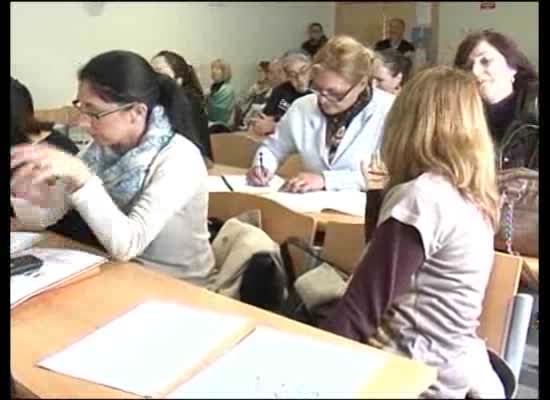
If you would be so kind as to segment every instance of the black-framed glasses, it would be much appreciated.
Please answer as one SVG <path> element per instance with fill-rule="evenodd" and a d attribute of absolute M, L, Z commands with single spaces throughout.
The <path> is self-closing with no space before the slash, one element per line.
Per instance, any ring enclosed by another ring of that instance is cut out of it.
<path fill-rule="evenodd" d="M 351 91 L 361 83 L 360 81 L 350 87 L 345 93 L 341 94 L 336 94 L 329 91 L 319 90 L 315 83 L 316 82 L 312 82 L 310 88 L 314 93 L 325 98 L 328 101 L 332 103 L 339 103 L 343 101 L 351 92 Z"/>
<path fill-rule="evenodd" d="M 129 109 L 133 107 L 136 103 L 129 103 L 118 107 L 114 109 L 100 112 L 93 112 L 85 110 L 82 107 L 80 100 L 77 99 L 72 102 L 73 107 L 76 109 L 82 114 L 86 115 L 97 121 L 104 117 L 119 111 L 124 111 Z"/>

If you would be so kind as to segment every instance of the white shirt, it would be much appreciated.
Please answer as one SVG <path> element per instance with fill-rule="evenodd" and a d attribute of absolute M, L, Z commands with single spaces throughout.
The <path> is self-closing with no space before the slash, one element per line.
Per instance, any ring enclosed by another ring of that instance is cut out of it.
<path fill-rule="evenodd" d="M 326 119 L 319 107 L 316 94 L 312 94 L 301 97 L 295 101 L 276 126 L 274 134 L 266 139 L 258 149 L 253 162 L 253 166 L 259 166 L 259 154 L 262 153 L 263 166 L 274 173 L 280 164 L 284 162 L 289 155 L 297 152 L 301 157 L 306 171 L 324 175 L 326 190 L 359 190 L 364 189 L 365 183 L 360 166 L 362 159 L 369 163 L 372 156 L 380 145 L 385 117 L 394 101 L 394 96 L 381 90 L 374 88 L 372 98 L 368 105 L 352 120 L 330 164 L 328 160 L 328 152 L 326 142 Z"/>
<path fill-rule="evenodd" d="M 113 258 L 124 261 L 136 258 L 144 264 L 200 285 L 205 285 L 207 276 L 214 265 L 214 256 L 210 246 L 207 222 L 208 207 L 207 170 L 199 150 L 187 139 L 178 134 L 159 154 L 152 165 L 149 173 L 145 180 L 145 187 L 128 216 L 121 212 L 104 188 L 100 179 L 96 176 L 87 181 L 83 187 L 71 194 L 64 194 L 63 184 L 57 184 L 56 192 L 51 195 L 51 207 L 40 212 L 30 212 L 28 204 L 12 201 L 15 213 L 24 228 L 35 229 L 48 227 L 62 218 L 69 209 L 75 208 L 90 227 L 104 247 Z"/>

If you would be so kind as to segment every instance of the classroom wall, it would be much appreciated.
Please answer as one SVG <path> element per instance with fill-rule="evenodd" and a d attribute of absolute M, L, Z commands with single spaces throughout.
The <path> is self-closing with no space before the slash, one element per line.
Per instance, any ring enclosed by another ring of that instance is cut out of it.
<path fill-rule="evenodd" d="M 257 61 L 277 56 L 292 48 L 297 48 L 305 40 L 307 24 L 314 21 L 322 23 L 328 35 L 332 35 L 334 27 L 334 2 L 142 2 L 89 2 L 10 2 L 11 20 L 11 75 L 26 84 L 33 94 L 36 108 L 48 108 L 68 104 L 76 95 L 76 70 L 97 53 L 112 49 L 124 49 L 136 51 L 148 59 L 161 49 L 169 49 L 180 53 L 191 63 L 196 66 L 202 83 L 207 87 L 210 83 L 209 62 L 221 56 L 232 64 L 235 87 L 240 91 L 246 90 L 254 81 Z M 93 6 L 103 7 L 99 15 L 93 17 Z"/>
<path fill-rule="evenodd" d="M 538 68 L 539 27 L 538 2 L 500 2 L 496 1 L 494 10 L 481 10 L 479 5 L 483 2 L 439 2 L 438 29 L 438 62 L 443 63 L 452 63 L 458 45 L 469 29 L 493 28 L 509 35 L 517 41 L 520 47 L 526 54 L 534 65 Z"/>

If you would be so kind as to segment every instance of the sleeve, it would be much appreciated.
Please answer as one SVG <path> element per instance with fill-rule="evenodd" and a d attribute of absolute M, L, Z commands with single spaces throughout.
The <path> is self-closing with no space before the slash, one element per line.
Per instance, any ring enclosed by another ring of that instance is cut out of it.
<path fill-rule="evenodd" d="M 129 214 L 125 215 L 115 204 L 103 186 L 101 180 L 96 177 L 90 180 L 81 188 L 72 194 L 71 199 L 74 206 L 112 257 L 124 261 L 131 259 L 142 253 L 161 231 L 167 222 L 171 218 L 187 203 L 193 198 L 206 178 L 206 172 L 203 161 L 198 152 L 187 155 L 175 154 L 167 156 L 159 165 L 151 178 L 150 182 L 137 201 Z M 196 172 L 187 175 L 183 183 L 181 174 L 184 170 Z"/>
<path fill-rule="evenodd" d="M 263 166 L 270 171 L 275 172 L 280 164 L 285 161 L 290 154 L 298 152 L 292 131 L 292 127 L 296 125 L 301 116 L 302 111 L 293 105 L 287 112 L 276 126 L 274 134 L 265 139 L 262 144 L 258 149 L 253 160 L 253 166 L 259 166 L 259 154 L 262 153 Z"/>
<path fill-rule="evenodd" d="M 387 48 L 386 42 L 385 40 L 381 40 L 376 43 L 374 49 L 376 51 L 381 51 Z"/>
<path fill-rule="evenodd" d="M 321 328 L 351 339 L 365 343 L 376 331 L 386 310 L 391 307 L 394 301 L 409 289 L 412 276 L 422 265 L 424 261 L 424 254 L 419 234 L 417 230 L 394 219 L 389 219 L 377 228 L 366 253 L 360 262 L 343 297 L 337 304 L 328 318 L 321 323 Z"/>
<path fill-rule="evenodd" d="M 362 173 L 360 169 L 355 170 L 331 170 L 323 171 L 322 174 L 325 180 L 325 188 L 327 191 L 346 190 L 361 190 L 365 189 L 365 181 Z"/>

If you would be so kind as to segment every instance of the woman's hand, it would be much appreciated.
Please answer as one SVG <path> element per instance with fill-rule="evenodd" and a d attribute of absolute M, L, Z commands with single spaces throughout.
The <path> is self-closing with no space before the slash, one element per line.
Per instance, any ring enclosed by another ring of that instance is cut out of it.
<path fill-rule="evenodd" d="M 257 186 L 262 186 L 264 187 L 268 185 L 272 178 L 273 178 L 274 174 L 269 171 L 265 168 L 258 166 L 254 166 L 249 169 L 247 176 L 247 181 L 250 185 Z"/>
<path fill-rule="evenodd" d="M 286 182 L 280 190 L 295 193 L 302 193 L 312 191 L 323 190 L 325 187 L 325 178 L 321 175 L 310 173 L 300 173 L 295 177 L 290 179 Z"/>
<path fill-rule="evenodd" d="M 31 186 L 48 184 L 50 185 L 59 178 L 63 179 L 66 186 L 67 191 L 71 193 L 83 186 L 92 175 L 86 165 L 78 158 L 47 144 L 33 145 L 24 144 L 14 147 L 11 152 L 11 169 L 18 168 L 14 173 L 11 184 L 13 193 L 17 195 L 17 189 L 22 182 L 26 186 Z"/>

